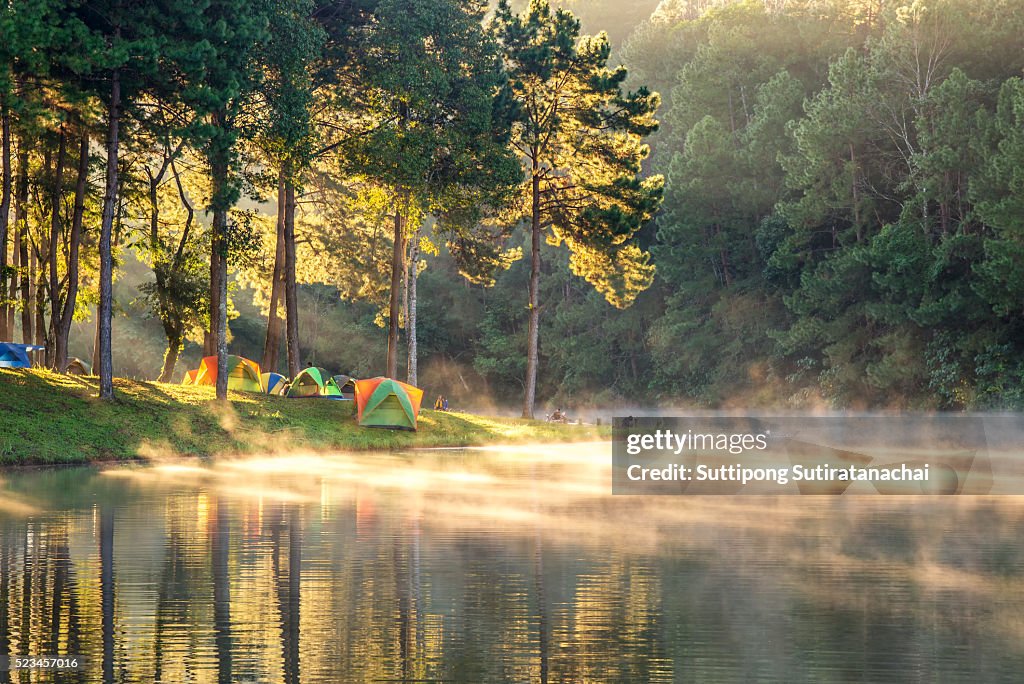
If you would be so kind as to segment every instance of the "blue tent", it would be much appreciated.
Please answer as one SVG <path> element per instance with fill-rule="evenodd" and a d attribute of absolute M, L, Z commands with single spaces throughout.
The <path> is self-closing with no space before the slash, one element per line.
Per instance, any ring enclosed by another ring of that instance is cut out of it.
<path fill-rule="evenodd" d="M 7 343 L 0 343 L 0 368 L 32 368 L 32 363 L 28 355 L 29 352 L 46 350 L 44 346 Z"/>
<path fill-rule="evenodd" d="M 287 380 L 284 376 L 277 373 L 268 372 L 261 375 L 261 384 L 264 392 L 273 395 L 283 395 L 286 390 L 288 385 Z"/>

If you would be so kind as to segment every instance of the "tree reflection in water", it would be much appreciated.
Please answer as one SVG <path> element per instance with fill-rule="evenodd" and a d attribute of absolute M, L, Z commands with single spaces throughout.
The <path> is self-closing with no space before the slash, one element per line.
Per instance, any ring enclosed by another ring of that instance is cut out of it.
<path fill-rule="evenodd" d="M 543 449 L 388 456 L 286 457 L 195 466 L 24 472 L 5 477 L 0 520 L 0 651 L 14 655 L 79 654 L 87 657 L 84 673 L 34 673 L 31 682 L 316 682 L 402 680 L 577 682 L 582 681 L 1015 681 L 1024 664 L 1024 501 L 1014 499 L 610 497 L 607 460 L 599 451 Z"/>

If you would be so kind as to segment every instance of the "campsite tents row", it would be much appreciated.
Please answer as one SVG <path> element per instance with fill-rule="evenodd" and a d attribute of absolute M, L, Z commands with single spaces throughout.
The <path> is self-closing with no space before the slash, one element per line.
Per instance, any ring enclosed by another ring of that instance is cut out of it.
<path fill-rule="evenodd" d="M 46 350 L 46 346 L 0 342 L 0 368 L 26 369 L 34 367 L 29 353 Z M 68 374 L 84 376 L 91 375 L 91 367 L 79 358 L 71 358 L 65 370 Z"/>
<path fill-rule="evenodd" d="M 243 357 L 229 355 L 227 359 L 228 389 L 241 392 L 262 393 L 293 398 L 308 398 L 317 397 L 353 400 L 355 391 L 353 378 L 343 375 L 330 375 L 324 368 L 314 367 L 305 368 L 290 384 L 283 375 L 276 373 L 262 373 L 258 364 Z M 187 385 L 202 385 L 215 386 L 217 379 L 217 356 L 209 356 L 202 360 L 198 369 L 187 371 L 181 383 Z"/>
<path fill-rule="evenodd" d="M 244 357 L 228 356 L 228 389 L 243 392 L 263 393 L 292 398 L 323 398 L 339 400 L 352 400 L 356 402 L 358 423 L 362 426 L 415 430 L 423 396 L 422 389 L 392 379 L 380 378 L 357 380 L 345 375 L 332 375 L 320 367 L 307 367 L 290 383 L 282 375 L 274 373 L 261 373 L 259 365 Z M 203 359 L 198 369 L 187 372 L 182 382 L 187 385 L 217 385 L 217 357 L 211 356 Z"/>

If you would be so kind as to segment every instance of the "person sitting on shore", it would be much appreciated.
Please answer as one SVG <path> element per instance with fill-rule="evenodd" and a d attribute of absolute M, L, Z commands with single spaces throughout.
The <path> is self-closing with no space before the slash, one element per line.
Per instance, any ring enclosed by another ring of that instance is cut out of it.
<path fill-rule="evenodd" d="M 439 394 L 434 405 L 434 410 L 439 411 L 444 410 L 444 406 L 443 397 Z"/>
<path fill-rule="evenodd" d="M 449 411 L 449 404 L 448 400 L 446 396 L 442 395 L 441 400 L 442 398 L 442 410 L 446 412 Z"/>

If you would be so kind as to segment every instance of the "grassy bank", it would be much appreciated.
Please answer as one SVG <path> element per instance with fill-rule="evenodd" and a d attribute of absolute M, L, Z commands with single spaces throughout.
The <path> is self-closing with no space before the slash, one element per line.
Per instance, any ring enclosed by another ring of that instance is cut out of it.
<path fill-rule="evenodd" d="M 547 441 L 583 441 L 608 436 L 605 429 L 423 410 L 417 433 L 363 428 L 356 426 L 353 403 L 322 400 L 295 400 L 231 392 L 229 408 L 214 401 L 213 388 L 115 380 L 116 401 L 103 403 L 96 398 L 96 379 L 67 376 L 49 372 L 0 369 L 0 465 L 68 463 L 182 456 L 203 457 L 303 450 L 352 450 L 458 446 Z"/>

